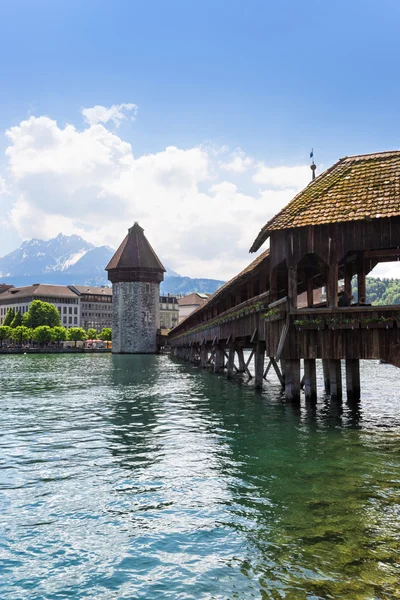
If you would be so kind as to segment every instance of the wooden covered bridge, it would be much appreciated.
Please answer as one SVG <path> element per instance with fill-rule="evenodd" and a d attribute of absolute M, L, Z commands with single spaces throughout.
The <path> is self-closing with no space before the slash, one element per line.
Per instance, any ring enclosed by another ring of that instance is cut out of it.
<path fill-rule="evenodd" d="M 255 253 L 269 239 L 269 248 L 258 256 L 249 266 L 218 290 L 207 302 L 171 331 L 169 338 L 173 355 L 233 377 L 236 373 L 249 372 L 250 359 L 254 358 L 255 387 L 260 388 L 270 369 L 275 370 L 289 399 L 299 400 L 301 384 L 308 400 L 316 397 L 316 359 L 322 359 L 326 392 L 339 398 L 342 394 L 341 360 L 345 361 L 347 395 L 356 400 L 360 395 L 359 359 L 381 359 L 400 368 L 400 306 L 371 306 L 366 303 L 366 276 L 379 262 L 400 260 L 400 151 L 344 157 L 315 179 L 261 229 L 250 250 Z M 353 277 L 357 278 L 358 302 L 349 306 L 338 306 L 339 281 L 343 281 L 346 294 L 350 297 Z M 306 300 L 304 308 L 298 305 L 302 293 Z M 322 288 L 326 290 L 326 298 L 315 293 Z M 304 373 L 301 381 L 300 361 L 304 360 Z M 244 349 L 251 350 L 250 356 L 245 360 Z"/>

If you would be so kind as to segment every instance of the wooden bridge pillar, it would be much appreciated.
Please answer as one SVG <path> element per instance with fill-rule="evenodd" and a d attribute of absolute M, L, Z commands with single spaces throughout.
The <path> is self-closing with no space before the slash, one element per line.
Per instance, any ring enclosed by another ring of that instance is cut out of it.
<path fill-rule="evenodd" d="M 300 359 L 285 359 L 285 394 L 288 399 L 295 402 L 300 402 Z"/>
<path fill-rule="evenodd" d="M 304 359 L 304 381 L 305 399 L 308 401 L 315 401 L 317 398 L 316 370 L 316 363 L 315 359 Z"/>
<path fill-rule="evenodd" d="M 348 400 L 354 401 L 358 401 L 360 398 L 360 380 L 359 359 L 346 359 L 346 378 L 347 396 Z"/>
<path fill-rule="evenodd" d="M 231 345 L 230 343 L 228 351 L 227 370 L 227 378 L 229 379 L 233 377 L 234 375 L 234 365 L 235 351 L 235 347 L 232 343 Z"/>
<path fill-rule="evenodd" d="M 281 372 L 283 380 L 284 382 L 285 380 L 285 359 L 281 359 L 280 362 Z M 284 384 L 282 384 L 282 387 L 284 387 Z"/>
<path fill-rule="evenodd" d="M 325 392 L 326 394 L 330 394 L 331 389 L 330 380 L 330 373 L 329 360 L 327 359 L 322 359 L 323 376 L 324 380 L 324 386 Z"/>
<path fill-rule="evenodd" d="M 201 347 L 200 354 L 200 365 L 202 368 L 206 368 L 208 357 L 208 353 L 206 344 Z"/>
<path fill-rule="evenodd" d="M 358 262 L 357 276 L 358 298 L 358 304 L 366 304 L 366 272 L 364 258 L 362 252 Z"/>
<path fill-rule="evenodd" d="M 261 390 L 263 386 L 263 381 L 264 367 L 266 344 L 262 341 L 258 341 L 255 350 L 254 358 L 255 376 L 255 388 Z"/>
<path fill-rule="evenodd" d="M 219 344 L 218 343 L 215 347 L 214 366 L 214 372 L 217 373 L 223 372 L 224 368 L 224 361 L 225 357 L 223 349 L 221 345 Z"/>
<path fill-rule="evenodd" d="M 238 349 L 237 347 L 238 361 L 238 372 L 245 372 L 246 370 L 246 364 L 245 362 L 243 348 L 239 347 Z"/>
<path fill-rule="evenodd" d="M 341 359 L 330 359 L 329 362 L 330 384 L 330 393 L 331 397 L 340 399 L 342 396 L 342 384 L 341 363 Z"/>

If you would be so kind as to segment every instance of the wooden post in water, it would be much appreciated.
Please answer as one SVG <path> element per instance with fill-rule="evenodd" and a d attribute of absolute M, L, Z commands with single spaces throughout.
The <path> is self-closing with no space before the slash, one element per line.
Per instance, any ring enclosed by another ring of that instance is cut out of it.
<path fill-rule="evenodd" d="M 224 354 L 223 349 L 220 344 L 217 344 L 215 348 L 214 370 L 215 373 L 218 373 L 223 372 L 224 368 L 224 358 L 225 358 Z"/>
<path fill-rule="evenodd" d="M 300 401 L 300 359 L 285 359 L 285 394 L 288 399 L 292 401 L 296 402 Z"/>
<path fill-rule="evenodd" d="M 327 359 L 322 359 L 323 374 L 324 382 L 324 387 L 326 394 L 330 394 L 331 390 L 330 379 L 330 373 L 329 360 Z"/>
<path fill-rule="evenodd" d="M 227 370 L 227 378 L 229 379 L 233 377 L 234 373 L 234 367 L 235 349 L 235 345 L 230 343 L 228 351 Z"/>
<path fill-rule="evenodd" d="M 238 362 L 239 366 L 238 368 L 238 372 L 245 372 L 246 370 L 246 364 L 245 362 L 243 348 L 239 347 L 237 348 Z"/>
<path fill-rule="evenodd" d="M 308 401 L 315 401 L 317 398 L 316 370 L 316 363 L 315 359 L 304 359 L 304 383 L 305 399 Z"/>
<path fill-rule="evenodd" d="M 261 390 L 263 385 L 264 364 L 265 358 L 265 354 L 266 344 L 262 341 L 258 341 L 256 345 L 254 357 L 255 377 L 255 388 Z"/>
<path fill-rule="evenodd" d="M 285 381 L 285 359 L 281 359 L 280 362 L 281 371 L 282 375 L 283 381 Z M 282 387 L 284 387 L 283 384 Z"/>
<path fill-rule="evenodd" d="M 205 345 L 204 344 L 201 348 L 200 353 L 200 364 L 202 368 L 206 368 L 208 356 L 207 346 Z"/>
<path fill-rule="evenodd" d="M 341 359 L 329 359 L 330 384 L 330 395 L 334 398 L 341 399 L 342 395 L 342 387 L 341 364 Z"/>
<path fill-rule="evenodd" d="M 345 363 L 346 367 L 346 378 L 347 396 L 348 400 L 353 401 L 358 401 L 360 398 L 360 380 L 359 359 L 346 359 Z"/>

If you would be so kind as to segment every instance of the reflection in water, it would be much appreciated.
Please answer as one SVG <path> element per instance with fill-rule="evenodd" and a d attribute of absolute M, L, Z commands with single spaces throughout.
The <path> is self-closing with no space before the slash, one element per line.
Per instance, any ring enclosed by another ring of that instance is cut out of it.
<path fill-rule="evenodd" d="M 158 599 L 193 598 L 380 599 L 399 598 L 400 504 L 400 430 L 398 386 L 399 374 L 392 366 L 362 363 L 363 398 L 360 404 L 341 404 L 321 395 L 317 403 L 287 404 L 276 381 L 268 381 L 263 395 L 254 392 L 244 381 L 239 385 L 163 356 L 42 356 L 2 356 L 0 388 L 2 408 L 0 448 L 2 529 L 0 536 L 0 558 L 4 575 L 0 583 L 1 598 L 123 598 Z"/>

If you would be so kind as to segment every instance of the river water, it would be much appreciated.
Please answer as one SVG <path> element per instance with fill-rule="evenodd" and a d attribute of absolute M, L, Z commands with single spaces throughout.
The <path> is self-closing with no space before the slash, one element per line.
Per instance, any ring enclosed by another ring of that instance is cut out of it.
<path fill-rule="evenodd" d="M 359 408 L 333 404 L 321 394 L 317 406 L 292 406 L 284 401 L 276 379 L 266 383 L 262 396 L 245 383 L 233 382 L 164 356 L 57 355 L 0 356 L 0 599 L 24 599 L 225 599 L 400 599 L 400 370 L 372 361 L 362 363 L 362 400 Z"/>

